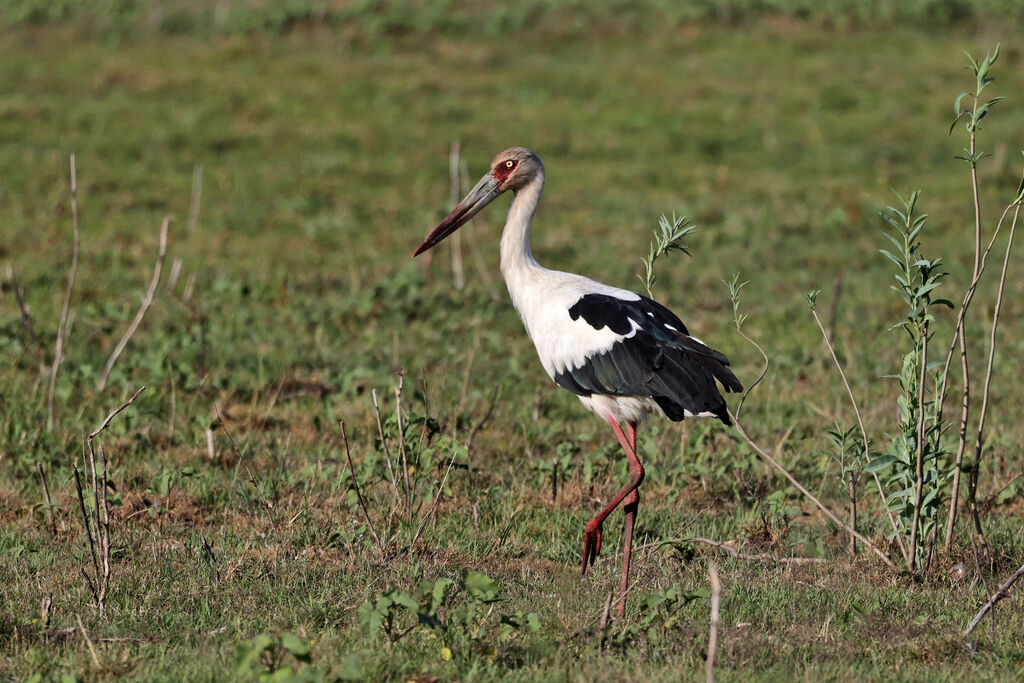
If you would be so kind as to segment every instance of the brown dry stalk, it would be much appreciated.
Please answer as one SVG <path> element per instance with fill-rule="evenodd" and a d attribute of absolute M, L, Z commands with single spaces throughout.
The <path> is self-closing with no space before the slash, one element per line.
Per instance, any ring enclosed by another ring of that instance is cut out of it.
<path fill-rule="evenodd" d="M 422 533 L 427 523 L 436 510 L 445 484 L 450 473 L 457 455 L 457 449 L 453 445 L 452 454 L 450 459 L 444 476 L 439 485 L 430 510 L 425 514 L 410 544 L 410 548 L 414 546 Z"/>
<path fill-rule="evenodd" d="M 224 421 L 218 406 L 214 405 L 217 416 L 218 423 L 224 430 L 225 434 L 228 438 L 233 450 L 246 470 L 250 482 L 256 491 L 262 507 L 266 514 L 275 532 L 277 530 L 276 523 L 271 512 L 273 507 L 266 499 L 263 494 L 258 482 L 245 457 Z"/>
<path fill-rule="evenodd" d="M 807 489 L 791 474 L 768 452 L 753 441 L 747 433 L 735 415 L 731 415 L 738 433 L 749 446 L 793 484 L 799 491 L 819 508 L 829 519 L 855 537 L 878 556 L 889 567 L 895 569 L 895 565 L 889 557 L 871 541 L 844 522 Z"/>
<path fill-rule="evenodd" d="M 54 360 L 51 371 L 47 402 L 47 429 L 51 429 L 54 421 L 54 399 L 57 377 L 64 354 L 68 331 L 68 320 L 71 299 L 76 277 L 79 259 L 80 241 L 77 195 L 77 184 L 75 154 L 70 154 L 70 181 L 73 234 L 73 246 L 71 263 L 57 331 Z"/>
<path fill-rule="evenodd" d="M 815 309 L 811 309 L 812 315 L 825 341 L 826 346 L 839 373 L 853 408 L 861 432 L 864 449 L 865 464 L 870 461 L 869 441 L 861 413 L 850 384 L 843 368 L 835 352 L 834 347 Z M 909 561 L 909 557 L 904 541 L 899 533 L 899 527 L 894 514 L 891 510 L 886 509 L 887 516 L 895 533 L 894 537 L 905 559 Z M 886 497 L 884 489 L 876 472 L 871 472 L 884 508 Z M 856 499 L 854 493 L 851 493 L 851 526 L 856 530 Z M 851 552 L 855 552 L 856 537 L 851 536 Z M 851 489 L 855 485 L 851 479 Z"/>
<path fill-rule="evenodd" d="M 1010 229 L 997 291 L 997 295 L 992 317 L 986 372 L 983 385 L 982 404 L 978 420 L 974 452 L 974 463 L 969 480 L 969 503 L 976 529 L 984 543 L 977 502 L 977 489 L 984 439 L 984 431 L 989 402 L 990 389 L 993 372 L 997 333 L 1010 256 L 1021 205 L 1017 203 Z"/>
<path fill-rule="evenodd" d="M 202 164 L 195 164 L 193 171 L 192 184 L 187 225 L 188 233 L 193 234 L 197 228 L 198 224 L 203 186 L 203 171 L 204 169 Z"/>
<path fill-rule="evenodd" d="M 462 180 L 459 172 L 461 161 L 461 147 L 460 142 L 456 140 L 451 144 L 449 160 L 450 174 L 450 194 L 452 207 L 458 204 L 463 192 Z M 465 279 L 461 241 L 461 235 L 458 231 L 450 237 L 451 258 L 454 288 L 459 291 L 465 288 Z"/>
<path fill-rule="evenodd" d="M 382 560 L 383 561 L 385 557 L 385 552 L 383 544 L 374 526 L 363 498 L 361 492 L 356 475 L 343 420 L 339 420 L 340 427 L 343 439 L 353 485 L 357 497 L 358 503 L 377 546 Z"/>
<path fill-rule="evenodd" d="M 986 248 L 981 256 L 980 265 L 966 291 L 958 311 L 954 333 L 949 346 L 941 375 L 940 387 L 937 397 L 940 402 L 939 410 L 941 419 L 942 401 L 945 400 L 948 378 L 953 355 L 959 342 L 963 351 L 965 342 L 964 335 L 965 318 L 987 264 L 988 257 L 1000 232 L 1006 217 L 1015 204 L 1010 204 L 1004 210 Z M 944 543 L 944 547 L 948 550 L 951 544 L 958 511 L 961 482 L 963 456 L 966 448 L 966 417 L 963 412 L 969 408 L 966 399 L 969 395 L 969 390 L 962 400 L 961 429 L 962 433 L 954 460 L 954 468 L 949 510 Z M 965 356 L 962 350 L 961 358 L 961 369 L 964 376 L 965 386 L 969 388 L 969 375 Z"/>
<path fill-rule="evenodd" d="M 712 593 L 711 595 L 709 635 L 706 662 L 706 683 L 714 683 L 714 661 L 717 649 L 720 614 L 720 606 L 722 586 L 719 577 L 717 565 L 714 561 L 709 561 L 708 569 Z"/>
<path fill-rule="evenodd" d="M 1024 565 L 1022 565 L 1007 581 L 1003 583 L 983 606 L 972 620 L 963 633 L 966 638 L 976 627 L 984 617 L 994 606 L 997 602 L 1009 596 L 1007 590 L 1022 576 L 1024 576 Z"/>
<path fill-rule="evenodd" d="M 376 391 L 374 388 L 371 392 L 379 434 L 386 461 L 392 485 L 397 509 L 397 504 L 401 503 L 401 496 L 394 471 L 389 447 L 384 432 Z"/>
<path fill-rule="evenodd" d="M 134 318 L 108 359 L 97 389 L 101 392 L 105 387 L 110 374 L 121 353 L 125 350 L 132 336 L 137 329 L 146 313 L 151 305 L 160 280 L 166 253 L 168 229 L 171 221 L 171 216 L 165 216 L 160 230 L 158 254 L 151 280 L 149 287 Z"/>
<path fill-rule="evenodd" d="M 24 292 L 19 283 L 16 277 L 12 266 L 8 263 L 7 270 L 7 277 L 14 294 L 20 313 L 22 322 L 22 326 L 27 342 L 34 347 L 38 347 L 39 343 L 38 338 L 35 331 L 33 322 L 24 299 Z"/>
<path fill-rule="evenodd" d="M 52 535 L 56 536 L 57 531 L 53 513 L 51 497 L 48 489 L 48 485 L 44 470 L 41 463 L 37 462 L 36 466 L 44 496 L 44 500 L 46 507 L 49 526 Z"/>

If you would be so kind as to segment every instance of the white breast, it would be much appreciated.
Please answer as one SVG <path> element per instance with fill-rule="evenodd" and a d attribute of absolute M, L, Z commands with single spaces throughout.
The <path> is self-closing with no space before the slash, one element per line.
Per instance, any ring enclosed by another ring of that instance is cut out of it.
<path fill-rule="evenodd" d="M 626 335 L 618 334 L 606 327 L 596 330 L 582 318 L 572 319 L 568 311 L 582 296 L 593 293 L 611 296 L 630 301 L 639 300 L 639 296 L 633 292 L 608 286 L 578 275 L 536 268 L 521 278 L 513 278 L 508 281 L 510 295 L 536 348 L 545 370 L 550 377 L 566 370 L 581 367 L 587 358 L 608 350 L 617 342 L 636 333 L 637 326 Z"/>

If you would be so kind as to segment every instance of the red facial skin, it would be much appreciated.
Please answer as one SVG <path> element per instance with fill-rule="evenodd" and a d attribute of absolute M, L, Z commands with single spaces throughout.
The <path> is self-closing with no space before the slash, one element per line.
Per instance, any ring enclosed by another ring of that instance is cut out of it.
<path fill-rule="evenodd" d="M 500 187 L 502 187 L 504 183 L 512 172 L 513 172 L 519 163 L 515 160 L 510 160 L 512 167 L 508 166 L 508 162 L 501 163 L 490 173 L 498 182 Z"/>

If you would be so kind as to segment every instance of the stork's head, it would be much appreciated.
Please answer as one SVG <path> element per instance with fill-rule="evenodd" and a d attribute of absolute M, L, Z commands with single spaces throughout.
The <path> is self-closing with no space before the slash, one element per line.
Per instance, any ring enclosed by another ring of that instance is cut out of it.
<path fill-rule="evenodd" d="M 532 180 L 539 174 L 543 174 L 543 165 L 539 157 L 530 150 L 522 147 L 511 147 L 498 154 L 491 162 L 490 169 L 477 184 L 455 208 L 426 238 L 412 256 L 416 256 L 428 250 L 457 230 L 501 194 L 507 190 L 518 191 Z"/>

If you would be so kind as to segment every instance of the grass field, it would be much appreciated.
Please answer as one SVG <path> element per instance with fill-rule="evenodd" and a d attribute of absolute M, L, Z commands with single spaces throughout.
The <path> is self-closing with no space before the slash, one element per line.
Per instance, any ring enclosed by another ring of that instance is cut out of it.
<path fill-rule="evenodd" d="M 973 215 L 963 128 L 948 136 L 956 94 L 973 87 L 962 49 L 979 56 L 1002 44 L 990 93 L 1006 97 L 982 123 L 978 148 L 992 154 L 979 165 L 986 231 L 1017 192 L 1024 144 L 1024 68 L 1019 13 L 1002 17 L 999 3 L 917 3 L 954 9 L 927 22 L 898 12 L 870 22 L 840 2 L 834 16 L 803 12 L 716 13 L 665 21 L 636 11 L 575 16 L 571 2 L 520 15 L 472 14 L 463 24 L 421 7 L 395 25 L 390 3 L 362 3 L 367 14 L 295 23 L 232 13 L 216 31 L 172 2 L 164 14 L 107 23 L 66 3 L 68 16 L 7 16 L 0 44 L 0 264 L 5 268 L 0 319 L 0 674 L 7 679 L 282 680 L 673 680 L 703 678 L 709 631 L 709 560 L 717 561 L 723 586 L 716 670 L 718 680 L 995 680 L 1016 678 L 1024 660 L 1024 616 L 1012 592 L 968 639 L 960 634 L 991 592 L 1024 561 L 1021 472 L 1024 281 L 1012 268 L 1004 297 L 979 498 L 990 551 L 974 552 L 967 518 L 924 573 L 890 569 L 865 550 L 851 558 L 844 535 L 728 428 L 696 421 L 646 424 L 639 441 L 647 465 L 630 611 L 600 630 L 606 596 L 618 586 L 619 516 L 609 518 L 603 560 L 581 582 L 578 567 L 583 525 L 626 477 L 626 464 L 605 426 L 545 377 L 499 278 L 496 247 L 505 203 L 462 232 L 467 286 L 455 290 L 447 246 L 416 262 L 408 255 L 449 209 L 449 147 L 459 140 L 474 182 L 494 154 L 510 145 L 527 145 L 543 157 L 549 178 L 532 240 L 540 263 L 632 289 L 660 214 L 686 214 L 698 227 L 685 255 L 659 261 L 654 295 L 679 313 L 693 332 L 727 353 L 745 384 L 760 373 L 761 356 L 734 331 L 726 280 L 741 272 L 745 331 L 765 347 L 772 367 L 745 404 L 743 423 L 805 485 L 839 512 L 847 503 L 826 433 L 855 417 L 805 301 L 806 291 L 820 288 L 819 311 L 834 312 L 835 342 L 879 453 L 894 430 L 902 336 L 888 328 L 901 317 L 877 212 L 917 187 L 929 215 L 922 248 L 950 271 L 942 295 L 958 299 L 971 276 Z M 83 573 L 93 572 L 72 467 L 82 459 L 84 437 L 144 384 L 147 390 L 96 438 L 109 458 L 112 510 L 109 594 L 101 616 Z M 72 249 L 70 153 L 75 155 L 81 248 L 50 426 L 47 397 Z M 165 262 L 152 305 L 101 390 L 103 369 L 151 281 L 163 216 L 173 214 Z M 980 377 L 995 294 L 990 282 L 980 291 L 966 328 Z M 864 475 L 859 529 L 897 558 L 884 512 Z M 396 492 L 385 460 L 399 457 L 399 429 L 407 447 L 410 505 Z M 368 527 L 353 488 L 340 419 L 374 529 Z M 805 558 L 800 563 L 740 558 L 692 538 L 716 540 L 743 554 Z M 936 322 L 938 346 L 948 345 L 954 322 L 945 311 Z M 379 438 L 372 392 L 378 397 L 388 451 Z M 396 419 L 395 391 L 401 380 L 402 425 Z M 24 293 L 26 323 L 10 272 Z"/>

